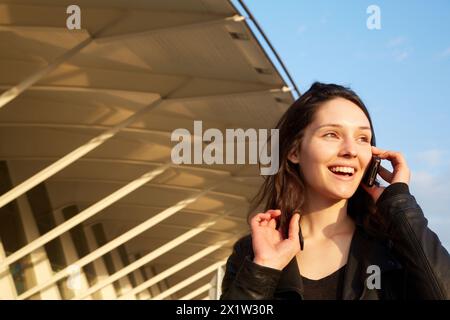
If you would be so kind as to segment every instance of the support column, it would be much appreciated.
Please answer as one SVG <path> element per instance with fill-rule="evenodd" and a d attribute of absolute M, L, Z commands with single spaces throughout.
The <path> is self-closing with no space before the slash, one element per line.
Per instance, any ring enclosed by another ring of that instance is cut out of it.
<path fill-rule="evenodd" d="M 161 300 L 166 298 L 178 291 L 200 279 L 210 273 L 214 271 L 220 266 L 225 265 L 226 261 L 227 260 L 223 260 L 215 263 L 186 279 L 178 283 L 170 288 L 166 289 L 160 294 L 158 296 L 152 297 L 152 300 Z"/>
<path fill-rule="evenodd" d="M 109 277 L 107 270 L 102 257 L 101 257 L 93 261 L 93 265 L 97 276 L 97 283 L 103 281 Z M 113 285 L 109 284 L 99 290 L 101 299 L 109 300 L 116 299 L 117 295 Z M 87 225 L 84 230 L 87 240 L 90 252 L 95 251 L 98 247 L 95 240 L 92 229 Z"/>
<path fill-rule="evenodd" d="M 67 232 L 60 236 L 61 242 L 63 248 L 63 252 L 68 265 L 73 265 L 74 269 L 74 275 L 65 280 L 64 284 L 67 289 L 68 290 L 72 291 L 74 297 L 81 292 L 86 291 L 89 287 L 89 285 L 83 270 L 84 269 L 80 268 L 78 273 L 76 269 L 75 271 L 76 266 L 75 262 L 79 260 L 79 258 L 73 243 L 73 241 L 69 233 Z M 54 218 L 57 225 L 62 224 L 65 220 L 60 208 L 53 211 Z M 90 301 L 93 297 L 89 296 L 85 298 Z"/>
<path fill-rule="evenodd" d="M 156 283 L 152 285 L 148 287 L 148 288 L 150 292 L 150 296 L 153 297 L 159 295 L 162 291 L 159 286 L 159 283 Z M 154 278 L 158 274 L 156 271 L 155 267 L 152 265 L 150 265 L 149 267 L 144 270 L 148 270 L 148 277 L 149 279 Z"/>
<path fill-rule="evenodd" d="M 190 300 L 198 296 L 204 292 L 207 291 L 209 292 L 213 287 L 214 286 L 210 283 L 208 283 L 180 298 L 178 299 L 181 300 Z"/>
<path fill-rule="evenodd" d="M 132 290 L 133 288 L 127 276 L 123 276 L 125 277 L 121 277 L 118 281 L 120 285 L 120 295 L 123 295 Z M 117 271 L 122 269 L 126 266 L 123 265 L 117 250 L 113 250 L 110 252 L 111 254 L 115 270 Z M 136 296 L 134 294 L 129 296 L 129 300 L 130 299 L 136 300 Z"/>
<path fill-rule="evenodd" d="M 1 270 L 0 271 L 0 300 L 11 300 L 16 299 L 17 295 L 16 289 L 15 287 L 14 280 L 10 272 L 9 267 L 6 267 Z M 0 238 L 0 260 L 3 260 L 6 256 L 2 243 Z"/>
<path fill-rule="evenodd" d="M 53 276 L 53 271 L 44 247 L 41 247 L 30 254 L 31 261 L 37 284 L 38 285 L 49 281 Z M 21 220 L 22 220 L 26 239 L 28 243 L 40 237 L 37 226 L 30 207 L 28 201 L 25 196 L 21 196 L 17 199 Z M 60 300 L 61 296 L 57 284 L 53 284 L 40 292 L 40 298 L 44 300 Z M 11 172 L 11 176 L 13 176 L 13 172 Z M 33 299 L 33 296 L 29 298 Z"/>
<path fill-rule="evenodd" d="M 145 276 L 145 272 L 144 267 L 141 267 L 135 271 L 133 273 L 135 277 L 138 286 L 145 282 L 147 279 Z M 143 291 L 135 295 L 138 300 L 146 300 L 150 298 L 150 294 L 148 290 L 143 290 Z M 133 262 L 139 260 L 141 257 L 141 255 L 137 254 L 133 256 Z"/>
<path fill-rule="evenodd" d="M 215 296 L 214 296 L 210 294 L 210 298 L 212 299 L 219 300 L 222 293 L 222 286 L 221 288 L 223 278 L 224 276 L 224 268 L 225 267 L 221 266 L 217 269 L 216 277 L 215 288 Z"/>

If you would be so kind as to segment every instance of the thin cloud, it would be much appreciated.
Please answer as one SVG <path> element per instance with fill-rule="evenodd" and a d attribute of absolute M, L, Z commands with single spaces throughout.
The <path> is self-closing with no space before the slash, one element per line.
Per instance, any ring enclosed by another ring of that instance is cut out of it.
<path fill-rule="evenodd" d="M 426 171 L 414 171 L 411 175 L 411 182 L 410 189 L 429 222 L 430 229 L 434 231 L 439 237 L 444 246 L 448 249 L 450 248 L 450 215 L 448 215 L 448 209 L 450 206 L 450 171 L 439 174 L 432 174 Z"/>
<path fill-rule="evenodd" d="M 408 39 L 405 37 L 401 36 L 397 36 L 397 37 L 392 38 L 386 43 L 386 47 L 390 49 L 391 50 L 391 54 L 395 61 L 400 62 L 401 62 L 405 60 L 410 57 L 412 51 L 412 47 L 408 47 Z"/>
<path fill-rule="evenodd" d="M 307 29 L 308 28 L 304 25 L 300 25 L 297 29 L 297 33 L 300 34 L 304 33 Z"/>
<path fill-rule="evenodd" d="M 417 159 L 421 162 L 422 162 L 431 167 L 435 167 L 440 165 L 443 161 L 444 157 L 447 152 L 445 150 L 435 149 L 429 149 L 431 150 L 426 150 L 417 154 Z"/>
<path fill-rule="evenodd" d="M 327 24 L 328 22 L 329 15 L 328 14 L 323 16 L 322 16 L 319 21 L 320 24 Z"/>
<path fill-rule="evenodd" d="M 403 45 L 406 44 L 407 40 L 405 37 L 400 36 L 398 37 L 393 38 L 388 41 L 387 46 L 390 48 L 398 47 Z"/>
<path fill-rule="evenodd" d="M 404 49 L 406 50 L 396 50 L 393 52 L 393 56 L 396 61 L 401 62 L 407 59 L 410 55 L 410 50 Z"/>
<path fill-rule="evenodd" d="M 441 52 L 440 55 L 440 56 L 445 58 L 450 56 L 450 47 L 448 47 L 448 48 Z"/>

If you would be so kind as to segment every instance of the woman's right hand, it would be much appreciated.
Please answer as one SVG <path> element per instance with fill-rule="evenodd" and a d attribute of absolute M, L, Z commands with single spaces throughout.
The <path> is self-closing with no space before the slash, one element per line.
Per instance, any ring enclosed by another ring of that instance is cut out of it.
<path fill-rule="evenodd" d="M 284 240 L 281 230 L 276 230 L 276 219 L 278 219 L 281 214 L 281 210 L 268 210 L 267 212 L 258 214 L 253 217 L 250 222 L 252 237 L 252 242 L 254 254 L 254 258 L 253 262 L 263 266 L 281 270 L 285 267 L 300 250 L 299 229 L 299 220 L 300 216 L 297 212 L 292 216 L 289 225 L 289 231 L 288 238 Z"/>

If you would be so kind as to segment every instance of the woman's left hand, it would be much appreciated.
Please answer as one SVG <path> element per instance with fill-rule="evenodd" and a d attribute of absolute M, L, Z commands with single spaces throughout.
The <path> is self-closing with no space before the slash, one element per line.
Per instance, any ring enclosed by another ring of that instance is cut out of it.
<path fill-rule="evenodd" d="M 410 170 L 403 155 L 400 152 L 388 151 L 380 149 L 372 145 L 372 154 L 378 156 L 379 158 L 387 160 L 391 162 L 393 168 L 393 172 L 391 172 L 382 166 L 380 166 L 378 173 L 385 181 L 391 184 L 398 182 L 402 182 L 408 184 L 410 180 Z M 379 198 L 384 191 L 385 187 L 381 187 L 374 185 L 370 187 L 363 183 L 361 183 L 362 188 L 371 195 L 375 203 L 376 203 Z"/>

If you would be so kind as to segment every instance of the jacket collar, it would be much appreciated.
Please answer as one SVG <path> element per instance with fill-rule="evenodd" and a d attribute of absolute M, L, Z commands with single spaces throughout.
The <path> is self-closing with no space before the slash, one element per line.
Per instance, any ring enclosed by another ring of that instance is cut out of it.
<path fill-rule="evenodd" d="M 366 278 L 369 274 L 367 272 L 367 267 L 371 265 L 379 266 L 382 273 L 401 268 L 401 264 L 390 254 L 388 248 L 369 236 L 363 229 L 361 225 L 357 224 L 352 239 L 349 252 L 344 279 L 342 298 L 345 300 L 352 300 L 360 298 L 364 291 Z M 294 291 L 303 297 L 303 282 L 299 270 L 296 257 L 295 256 L 282 271 L 275 293 L 280 293 L 288 291 Z"/>

